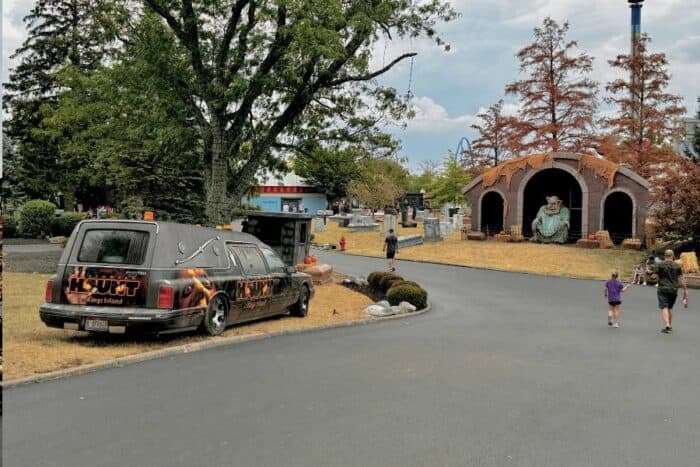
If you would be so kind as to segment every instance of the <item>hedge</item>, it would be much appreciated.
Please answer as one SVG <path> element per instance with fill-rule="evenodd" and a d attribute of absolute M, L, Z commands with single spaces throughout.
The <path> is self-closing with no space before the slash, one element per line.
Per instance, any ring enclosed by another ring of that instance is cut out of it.
<path fill-rule="evenodd" d="M 17 222 L 14 217 L 8 217 L 4 219 L 3 232 L 4 237 L 9 238 L 14 238 L 17 234 Z"/>
<path fill-rule="evenodd" d="M 55 216 L 56 206 L 50 202 L 42 200 L 31 200 L 23 205 L 20 212 L 20 228 L 22 235 L 30 237 L 36 237 L 48 234 L 51 232 L 52 223 Z"/>
<path fill-rule="evenodd" d="M 415 306 L 419 310 L 427 307 L 427 293 L 424 289 L 408 284 L 404 284 L 400 285 L 397 285 L 391 288 L 387 293 L 386 298 L 393 307 L 404 301 L 408 302 Z"/>
<path fill-rule="evenodd" d="M 74 228 L 80 221 L 84 219 L 84 213 L 74 212 L 64 212 L 58 217 L 54 218 L 52 225 L 52 234 L 55 236 L 70 236 Z"/>

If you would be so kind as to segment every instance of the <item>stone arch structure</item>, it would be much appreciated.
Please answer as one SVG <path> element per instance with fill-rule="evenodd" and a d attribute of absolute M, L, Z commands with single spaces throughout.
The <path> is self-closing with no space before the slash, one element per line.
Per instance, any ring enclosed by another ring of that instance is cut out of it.
<path fill-rule="evenodd" d="M 611 195 L 619 194 L 627 196 L 629 200 L 631 209 L 628 217 L 627 212 L 621 212 L 617 209 L 616 215 L 624 218 L 625 223 L 629 222 L 629 232 L 632 237 L 636 238 L 637 234 L 637 223 L 633 221 L 637 216 L 637 203 L 635 194 L 629 189 L 622 187 L 618 187 L 607 190 L 601 198 L 599 228 L 601 230 L 609 230 L 610 222 L 606 223 L 606 206 L 609 215 L 610 213 L 611 207 L 606 205 Z M 614 242 L 618 244 L 621 240 L 611 231 L 609 231 Z"/>
<path fill-rule="evenodd" d="M 525 197 L 528 184 L 537 174 L 549 169 L 559 169 L 571 183 L 575 182 L 581 190 L 580 230 L 572 240 L 583 237 L 604 227 L 605 199 L 616 192 L 625 193 L 632 201 L 632 228 L 628 235 L 635 237 L 644 235 L 644 223 L 649 205 L 649 183 L 640 176 L 627 167 L 616 164 L 594 155 L 564 152 L 535 154 L 518 158 L 504 162 L 488 170 L 470 182 L 463 190 L 466 201 L 472 206 L 472 230 L 482 230 L 484 215 L 482 211 L 482 197 L 491 191 L 497 191 L 503 196 L 505 207 L 504 230 L 508 231 L 513 226 L 523 226 L 526 215 L 524 211 Z M 562 179 L 552 185 L 569 183 Z M 624 203 L 618 204 L 624 207 Z"/>
<path fill-rule="evenodd" d="M 478 230 L 483 231 L 487 229 L 492 233 L 498 233 L 505 228 L 505 222 L 504 213 L 506 204 L 506 198 L 503 192 L 498 189 L 490 189 L 483 192 L 479 198 L 479 207 Z M 489 213 L 485 217 L 484 212 L 484 202 L 489 197 L 497 196 L 496 195 L 500 197 L 500 212 L 493 212 Z M 491 219 L 497 219 L 500 214 L 500 222 L 497 222 L 492 226 L 491 222 L 487 222 L 487 216 Z M 499 224 L 501 226 L 496 226 L 495 224 Z M 497 231 L 493 232 L 495 228 Z"/>

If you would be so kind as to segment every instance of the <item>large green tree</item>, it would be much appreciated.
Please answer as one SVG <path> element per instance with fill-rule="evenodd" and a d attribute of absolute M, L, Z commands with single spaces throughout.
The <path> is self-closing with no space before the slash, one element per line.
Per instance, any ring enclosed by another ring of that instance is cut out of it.
<path fill-rule="evenodd" d="M 21 59 L 18 65 L 10 74 L 10 81 L 4 86 L 7 92 L 3 105 L 11 113 L 4 129 L 17 147 L 13 154 L 16 158 L 15 167 L 20 191 L 31 197 L 40 198 L 52 198 L 61 190 L 67 195 L 68 208 L 72 208 L 72 187 L 61 177 L 66 173 L 61 165 L 56 142 L 45 134 L 38 134 L 34 131 L 43 119 L 42 108 L 54 105 L 61 90 L 55 78 L 55 73 L 68 64 L 83 72 L 95 69 L 109 54 L 113 36 L 106 25 L 116 3 L 103 0 L 37 0 L 30 12 L 24 19 L 29 36 L 12 57 Z"/>
<path fill-rule="evenodd" d="M 462 191 L 471 178 L 469 173 L 463 168 L 458 157 L 453 151 L 450 151 L 444 161 L 442 169 L 431 188 L 430 192 L 433 197 L 433 203 L 440 205 L 447 203 L 461 203 L 465 200 Z"/>
<path fill-rule="evenodd" d="M 189 69 L 184 51 L 180 49 L 171 33 L 154 14 L 145 14 L 125 38 L 127 45 L 114 64 L 86 73 L 69 66 L 58 74 L 57 80 L 64 88 L 55 105 L 44 107 L 44 120 L 36 131 L 57 142 L 62 166 L 83 201 L 93 206 L 102 203 L 105 190 L 111 191 L 120 209 L 134 215 L 145 209 L 155 209 L 160 217 L 171 217 L 179 221 L 198 222 L 203 221 L 203 200 L 202 145 L 192 124 L 196 117 L 196 105 L 189 99 L 189 89 L 186 83 Z"/>
<path fill-rule="evenodd" d="M 431 0 L 417 4 L 402 0 L 180 0 L 143 0 L 144 4 L 163 18 L 188 53 L 192 79 L 188 81 L 191 96 L 198 104 L 197 127 L 204 145 L 206 216 L 211 223 L 225 221 L 234 205 L 238 203 L 260 169 L 275 164 L 282 151 L 310 139 L 332 140 L 345 138 L 365 129 L 375 114 L 386 114 L 397 119 L 407 110 L 394 90 L 379 86 L 372 81 L 414 53 L 408 53 L 395 57 L 380 69 L 370 69 L 371 48 L 380 38 L 428 36 L 443 44 L 435 35 L 434 26 L 437 22 L 454 18 L 455 14 L 451 7 L 440 0 Z"/>

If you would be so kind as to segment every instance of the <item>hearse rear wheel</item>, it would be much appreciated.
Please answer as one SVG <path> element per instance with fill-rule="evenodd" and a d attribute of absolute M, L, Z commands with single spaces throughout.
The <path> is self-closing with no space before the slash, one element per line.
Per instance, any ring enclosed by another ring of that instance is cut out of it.
<path fill-rule="evenodd" d="M 309 304 L 309 291 L 308 286 L 304 285 L 301 290 L 300 295 L 297 302 L 291 307 L 290 314 L 297 317 L 303 317 L 307 316 L 308 312 Z"/>
<path fill-rule="evenodd" d="M 226 326 L 226 320 L 228 312 L 228 307 L 224 298 L 217 294 L 210 302 L 209 304 L 202 323 L 202 327 L 203 331 L 212 336 L 220 335 L 224 330 Z"/>

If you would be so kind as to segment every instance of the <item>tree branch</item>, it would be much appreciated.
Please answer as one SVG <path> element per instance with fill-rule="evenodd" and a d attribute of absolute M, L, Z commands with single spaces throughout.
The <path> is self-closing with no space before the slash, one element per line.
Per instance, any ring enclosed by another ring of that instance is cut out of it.
<path fill-rule="evenodd" d="M 327 86 L 336 86 L 348 82 L 355 81 L 367 81 L 372 79 L 386 72 L 392 68 L 398 63 L 403 60 L 407 58 L 416 56 L 418 54 L 414 52 L 404 54 L 398 57 L 384 67 L 374 72 L 363 75 L 355 76 L 347 76 L 343 78 L 331 81 Z"/>
<path fill-rule="evenodd" d="M 217 72 L 221 78 L 223 75 L 225 62 L 229 52 L 231 43 L 239 22 L 243 8 L 248 4 L 250 0 L 237 0 L 232 7 L 231 15 L 227 23 L 217 56 L 216 60 Z M 254 3 L 249 7 L 254 9 Z"/>

